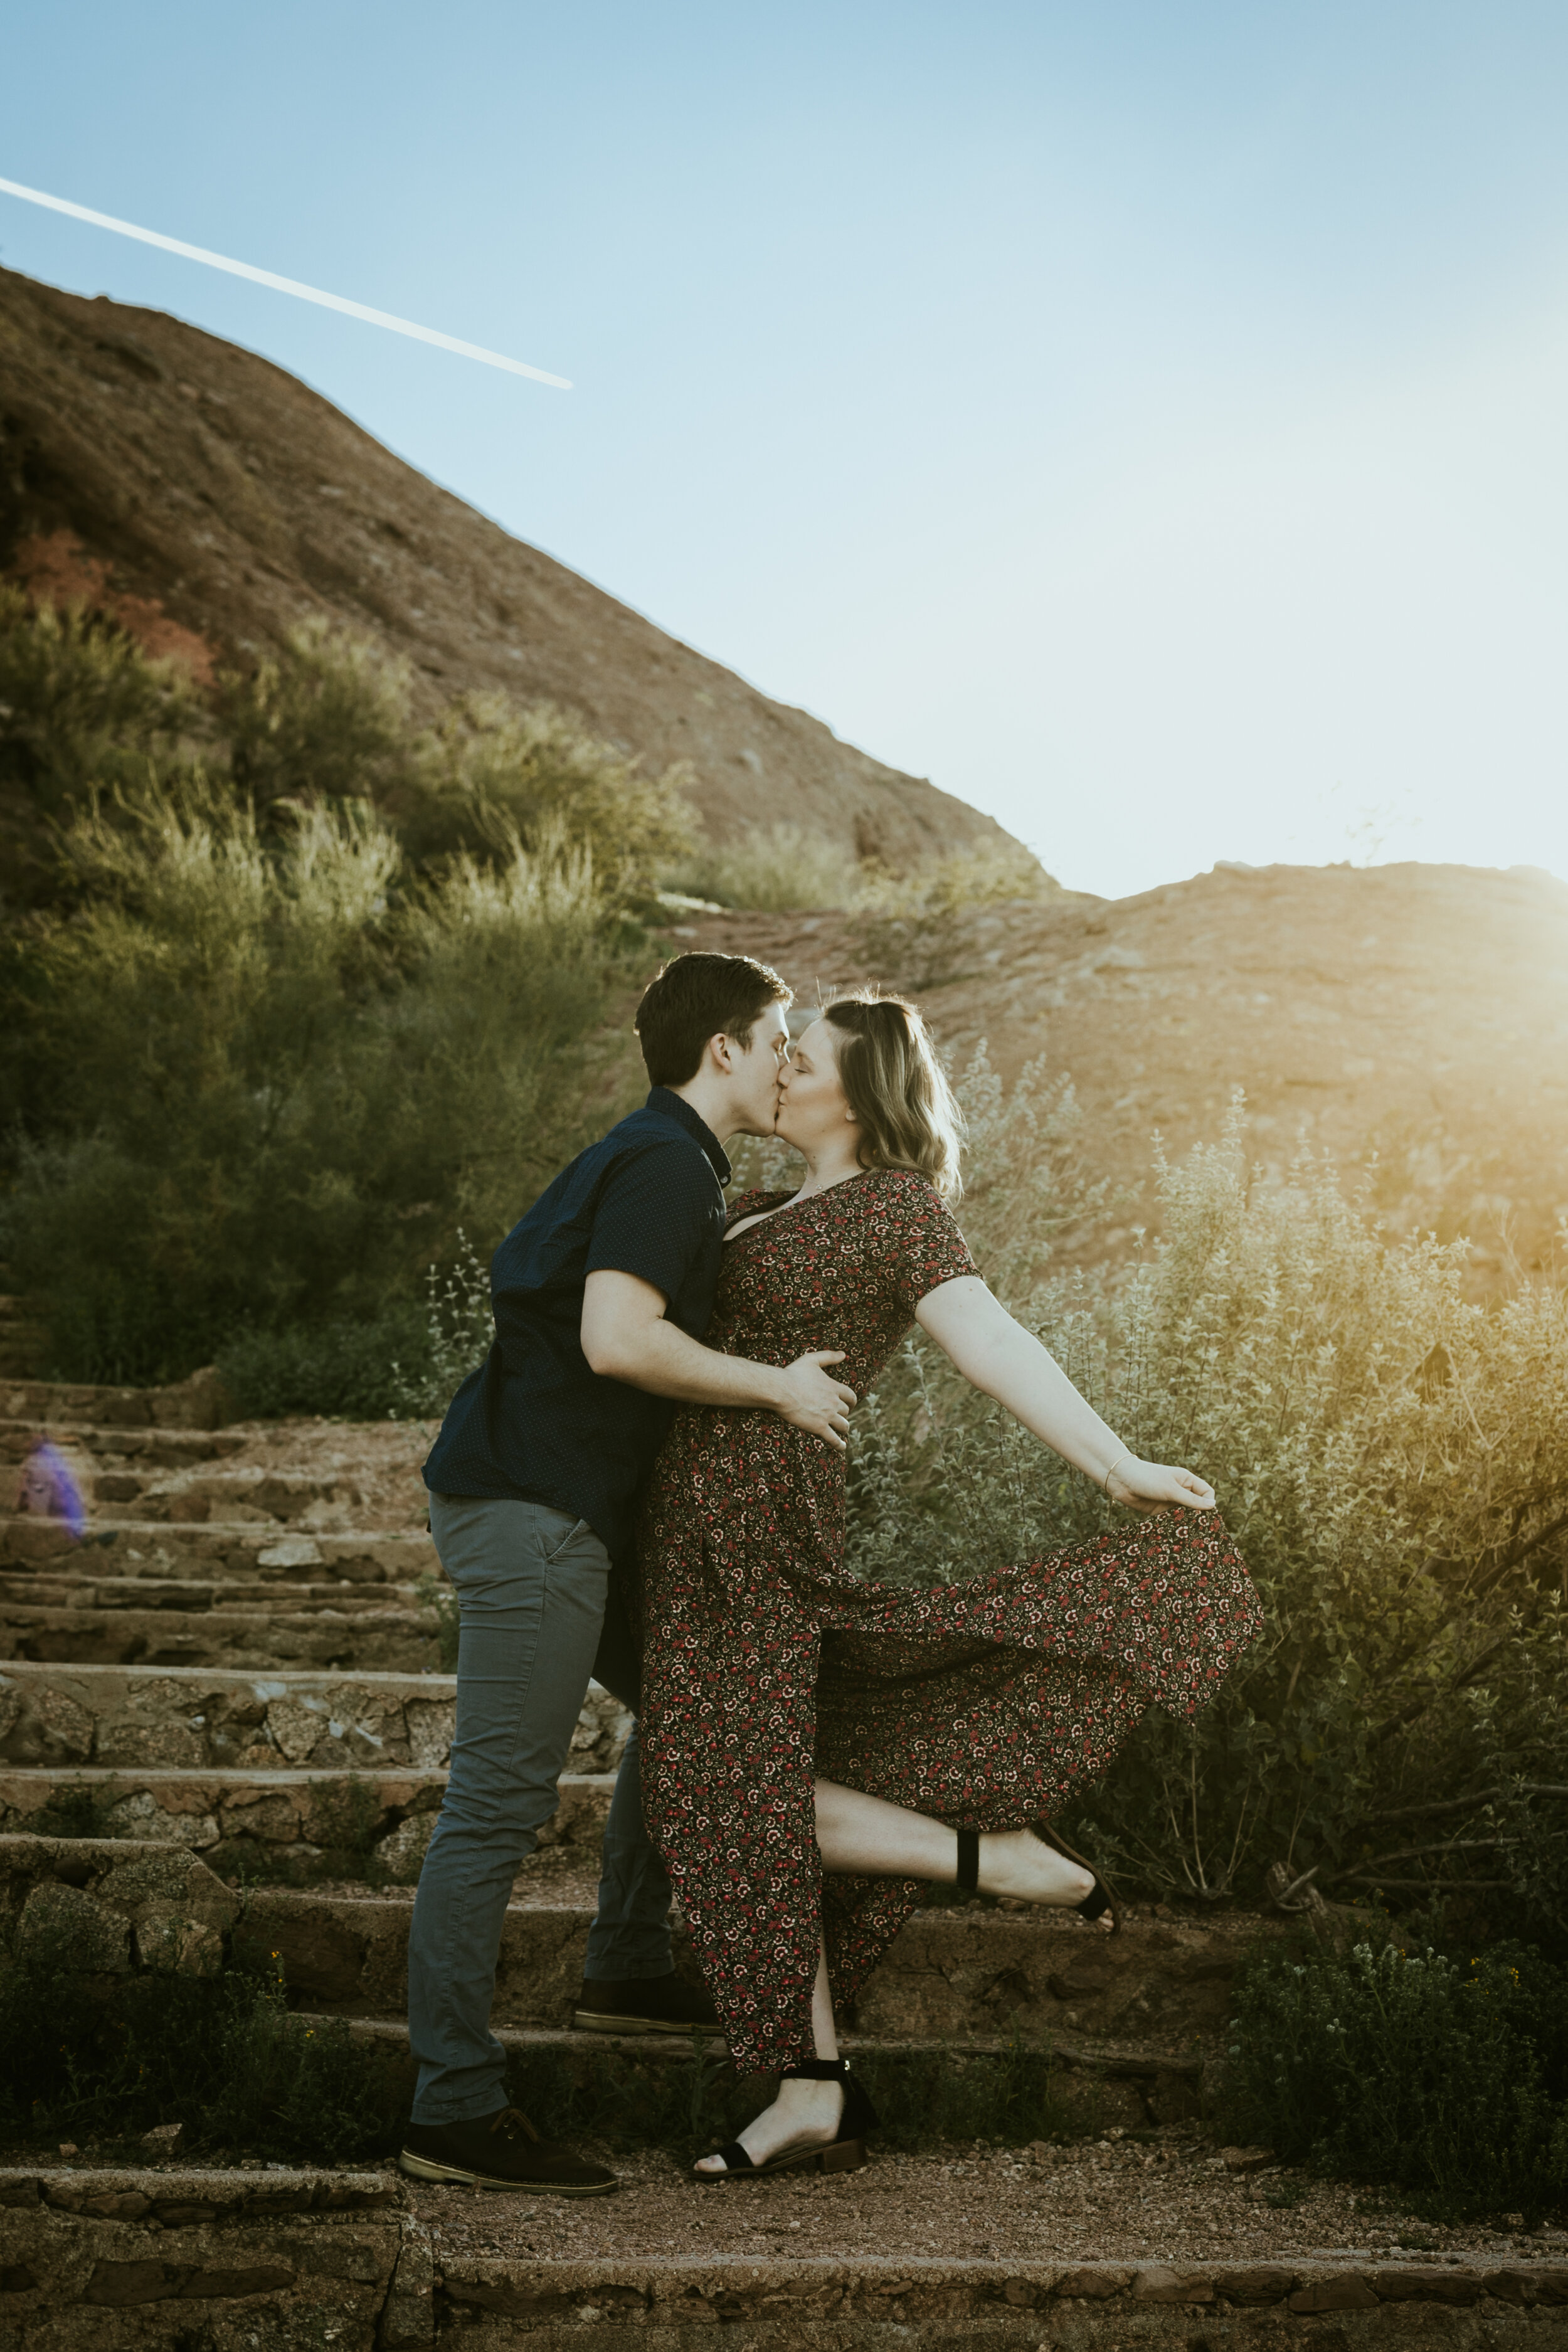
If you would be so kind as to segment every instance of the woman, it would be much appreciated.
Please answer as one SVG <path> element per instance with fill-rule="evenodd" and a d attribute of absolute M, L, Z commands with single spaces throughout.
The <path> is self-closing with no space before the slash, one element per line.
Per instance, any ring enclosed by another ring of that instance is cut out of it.
<path fill-rule="evenodd" d="M 1256 1595 L 1199 1476 L 1137 1459 L 982 1283 L 942 1197 L 958 1192 L 958 1116 L 918 1011 L 900 999 L 861 995 L 833 1003 L 781 1071 L 777 1133 L 804 1155 L 809 1173 L 796 1193 L 751 1192 L 732 1204 L 710 1345 L 769 1362 L 841 1349 L 843 1381 L 861 1394 L 913 1322 L 1037 1438 L 1145 1517 L 1048 1558 L 936 1591 L 868 1582 L 844 1569 L 844 1454 L 764 1412 L 683 1410 L 663 1444 L 639 1538 L 645 1656 L 641 1732 L 647 1823 L 680 1895 L 699 1959 L 740 2071 L 780 2071 L 779 2096 L 730 2145 L 697 2166 L 712 2181 L 811 2162 L 837 2170 L 863 2161 L 862 2133 L 875 2119 L 837 2053 L 832 1999 L 850 2000 L 931 1880 L 1078 1909 L 1114 1926 L 1102 1887 L 1041 1821 L 1072 1791 L 1100 1775 L 1151 1699 L 1186 1712 L 1207 1697 L 1261 1625 Z"/>

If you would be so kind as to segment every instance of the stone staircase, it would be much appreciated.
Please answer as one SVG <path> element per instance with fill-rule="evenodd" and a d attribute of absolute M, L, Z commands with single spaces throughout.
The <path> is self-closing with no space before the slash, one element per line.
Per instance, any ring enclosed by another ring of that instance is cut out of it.
<path fill-rule="evenodd" d="M 417 1475 L 427 1432 L 317 1423 L 225 1427 L 218 1385 L 201 1376 L 178 1391 L 89 1390 L 0 1380 L 0 1456 L 18 1481 L 40 1440 L 58 1449 L 88 1506 L 84 1530 L 31 1510 L 0 1519 L 0 1937 L 62 1905 L 102 1943 L 104 1966 L 205 1966 L 238 1927 L 280 1957 L 291 2005 L 342 2020 L 405 2082 L 405 1940 L 413 1887 L 445 1784 L 456 1685 L 440 1668 L 451 1631 Z M 1184 2295 L 1133 2294 L 1134 2269 L 1098 2273 L 988 2269 L 966 2237 L 868 2287 L 873 2249 L 848 2244 L 747 2294 L 693 2252 L 648 2268 L 606 2243 L 586 2266 L 564 2244 L 447 2269 L 421 2200 L 385 2171 L 97 2170 L 89 2162 L 0 2171 L 0 2340 L 18 2352 L 175 2344 L 191 2352 L 370 2345 L 410 2352 L 458 2330 L 475 2344 L 683 2347 L 693 2328 L 731 2323 L 737 2346 L 1177 2342 Z M 917 1913 L 860 1999 L 847 2047 L 962 2063 L 1000 2052 L 1018 2034 L 1054 2047 L 1066 2104 L 1104 2136 L 1171 2134 L 1198 2116 L 1238 1958 L 1268 1923 L 1136 1913 L 1110 1942 L 1070 1917 L 953 1900 Z M 674 2037 L 616 2040 L 568 2031 L 593 1906 L 598 1846 L 627 1720 L 596 1687 L 584 1709 L 558 1811 L 513 1890 L 497 1979 L 496 2030 L 525 2059 L 691 2069 L 691 2047 Z M 1275 2332 L 1300 2280 L 1254 2299 Z M 1254 2341 L 1206 2313 L 1205 2343 Z M 723 2191 L 734 2227 L 747 2191 Z"/>

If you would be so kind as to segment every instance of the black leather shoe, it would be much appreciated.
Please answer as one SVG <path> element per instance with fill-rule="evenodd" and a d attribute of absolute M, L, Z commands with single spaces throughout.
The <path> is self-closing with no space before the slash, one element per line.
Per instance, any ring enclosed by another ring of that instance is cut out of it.
<path fill-rule="evenodd" d="M 520 2109 L 506 2106 L 492 2116 L 446 2125 L 408 2126 L 399 2158 L 400 2170 L 414 2179 L 493 2189 L 512 2189 L 569 2197 L 587 2197 L 611 2193 L 620 2186 L 617 2177 L 605 2168 L 584 2159 L 563 2144 L 543 2140 Z"/>
<path fill-rule="evenodd" d="M 578 2029 L 621 2033 L 649 2032 L 720 2035 L 722 2030 L 713 2003 L 704 1989 L 690 1986 L 674 1971 L 658 1978 L 632 1980 L 584 1980 L 572 2022 Z"/>

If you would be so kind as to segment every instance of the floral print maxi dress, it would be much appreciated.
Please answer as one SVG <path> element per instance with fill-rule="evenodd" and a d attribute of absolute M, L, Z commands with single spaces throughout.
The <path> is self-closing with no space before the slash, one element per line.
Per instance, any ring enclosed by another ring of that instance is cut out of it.
<path fill-rule="evenodd" d="M 858 1579 L 844 1568 L 845 1462 L 838 1451 L 764 1410 L 685 1408 L 666 1436 L 645 1503 L 638 1544 L 645 1659 L 641 1729 L 647 1826 L 674 1880 L 737 2067 L 773 2070 L 813 2056 L 810 2001 L 823 1930 L 836 1999 L 847 2002 L 921 1895 L 917 1881 L 824 1875 L 815 1836 L 813 1780 L 818 1775 L 960 1826 L 1022 1828 L 1101 1774 L 1150 1701 L 1187 1713 L 1206 1700 L 1261 1626 L 1260 1605 L 1216 1512 L 1142 1518 L 1047 1558 L 935 1591 Z M 728 1242 L 709 1345 L 780 1367 L 814 1349 L 844 1349 L 839 1374 L 863 1398 L 930 1290 L 975 1269 L 957 1225 L 930 1185 L 908 1171 L 875 1170 L 812 1196 Z M 731 1205 L 731 1224 L 791 1196 L 753 1192 Z"/>

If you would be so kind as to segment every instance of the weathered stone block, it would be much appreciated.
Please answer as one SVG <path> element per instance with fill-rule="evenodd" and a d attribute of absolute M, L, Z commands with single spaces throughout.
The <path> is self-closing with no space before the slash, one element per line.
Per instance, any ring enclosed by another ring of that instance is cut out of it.
<path fill-rule="evenodd" d="M 1413 2301 L 1468 2305 L 1478 2301 L 1482 2289 L 1479 2276 L 1474 2270 L 1447 2266 L 1399 2264 L 1379 2268 L 1370 2274 L 1370 2284 L 1380 2302 L 1392 2303 Z"/>
<path fill-rule="evenodd" d="M 1083 2266 L 1065 2272 L 1058 2282 L 1058 2292 L 1065 2298 L 1100 2300 L 1120 2294 L 1132 2280 L 1134 2273 L 1131 2269 L 1109 2265 Z"/>
<path fill-rule="evenodd" d="M 1352 2273 L 1312 2277 L 1287 2299 L 1289 2310 L 1300 2314 L 1362 2310 L 1374 2308 L 1380 2299 L 1362 2276 Z"/>
<path fill-rule="evenodd" d="M 156 2175 L 157 2196 L 132 2174 L 0 2173 L 0 2288 L 6 2295 L 5 2339 L 8 2352 L 74 2352 L 74 2347 L 237 2352 L 256 2341 L 289 2352 L 331 2345 L 336 2352 L 371 2352 L 397 2260 L 408 2199 L 392 2176 L 298 2173 L 268 2176 L 197 2172 Z"/>
<path fill-rule="evenodd" d="M 136 1963 L 189 1974 L 206 1974 L 221 1965 L 224 1937 L 239 1912 L 239 1900 L 193 1853 L 165 1844 L 143 1846 L 107 1840 L 61 1840 L 0 1836 L 0 1942 L 40 1932 L 68 1932 L 88 1956 L 85 1965 L 97 1971 L 117 1972 Z"/>
<path fill-rule="evenodd" d="M 1152 2265 L 1138 2273 L 1131 2284 L 1131 2294 L 1137 2301 L 1158 2304 L 1187 2304 L 1206 2303 L 1214 2300 L 1215 2291 L 1212 2277 L 1205 2273 L 1190 2270 L 1178 2270 L 1163 2265 Z"/>
<path fill-rule="evenodd" d="M 68 1884 L 45 1879 L 35 1885 L 24 1904 L 13 1948 L 17 1954 L 47 1952 L 61 1963 L 96 1975 L 127 1973 L 132 1966 L 131 1928 L 127 1918 L 102 1908 L 90 1895 Z"/>
<path fill-rule="evenodd" d="M 1218 2292 L 1228 2302 L 1247 2306 L 1273 2305 L 1281 2302 L 1298 2286 L 1300 2273 L 1277 2264 L 1255 2264 L 1233 2268 L 1227 2266 L 1217 2281 Z"/>

